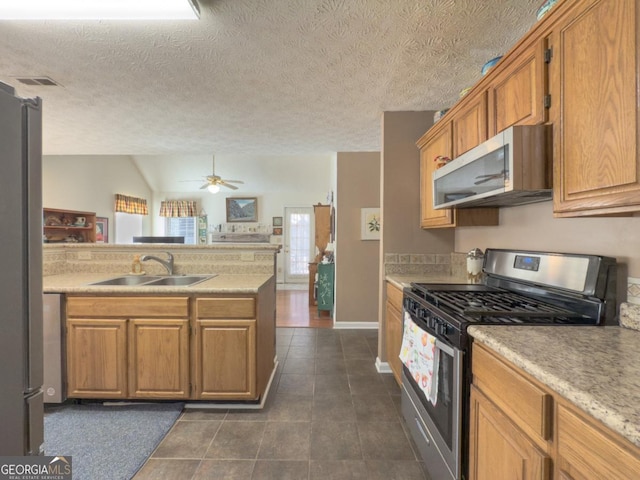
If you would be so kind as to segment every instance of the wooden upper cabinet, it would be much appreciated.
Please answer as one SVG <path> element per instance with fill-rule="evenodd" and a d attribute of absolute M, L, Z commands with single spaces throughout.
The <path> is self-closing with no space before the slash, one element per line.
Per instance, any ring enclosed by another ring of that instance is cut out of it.
<path fill-rule="evenodd" d="M 451 120 L 453 131 L 453 158 L 457 157 L 488 139 L 487 114 L 487 92 L 484 90 L 468 98 L 464 98 L 464 106 L 457 111 Z"/>
<path fill-rule="evenodd" d="M 420 170 L 421 218 L 421 227 L 425 228 L 442 227 L 450 227 L 454 226 L 454 217 L 452 209 L 443 209 L 435 210 L 433 207 L 433 187 L 432 174 L 436 167 L 436 163 L 434 159 L 439 156 L 452 157 L 452 124 L 448 122 L 441 125 L 438 129 L 429 131 L 428 134 L 419 140 L 418 145 L 420 149 Z"/>
<path fill-rule="evenodd" d="M 543 40 L 538 40 L 528 46 L 524 46 L 520 52 L 515 52 L 510 57 L 508 62 L 498 71 L 488 87 L 488 122 L 489 138 L 514 125 L 534 125 L 544 123 L 546 119 L 546 111 L 544 106 L 546 69 L 545 58 L 545 45 Z"/>
<path fill-rule="evenodd" d="M 547 39 L 552 50 L 552 59 L 549 65 L 551 97 L 550 119 L 554 125 L 554 215 L 569 216 L 614 214 L 640 210 L 640 169 L 638 151 L 638 80 L 640 76 L 638 24 L 640 11 L 637 0 L 587 0 L 574 3 L 558 21 Z"/>

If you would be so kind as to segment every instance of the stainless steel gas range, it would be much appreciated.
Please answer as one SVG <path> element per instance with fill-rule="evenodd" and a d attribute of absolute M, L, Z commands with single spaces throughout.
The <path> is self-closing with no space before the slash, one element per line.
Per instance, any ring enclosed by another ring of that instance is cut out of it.
<path fill-rule="evenodd" d="M 434 387 L 428 399 L 418 376 L 403 364 L 402 387 L 402 412 L 410 431 L 433 480 L 466 479 L 468 454 L 470 363 L 470 342 L 466 330 L 469 325 L 490 324 L 502 325 L 537 324 L 565 326 L 570 325 L 599 325 L 616 323 L 616 259 L 604 256 L 509 250 L 487 249 L 483 266 L 484 284 L 413 284 L 404 290 L 404 328 L 421 332 L 431 342 L 433 355 L 438 360 L 431 365 Z"/>

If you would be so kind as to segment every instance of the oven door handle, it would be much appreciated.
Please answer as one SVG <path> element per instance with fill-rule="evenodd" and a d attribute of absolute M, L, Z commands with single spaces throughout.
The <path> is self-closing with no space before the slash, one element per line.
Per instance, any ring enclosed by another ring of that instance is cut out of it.
<path fill-rule="evenodd" d="M 454 349 L 448 345 L 437 339 L 436 338 L 435 345 L 439 350 L 440 350 L 452 357 L 454 357 Z"/>

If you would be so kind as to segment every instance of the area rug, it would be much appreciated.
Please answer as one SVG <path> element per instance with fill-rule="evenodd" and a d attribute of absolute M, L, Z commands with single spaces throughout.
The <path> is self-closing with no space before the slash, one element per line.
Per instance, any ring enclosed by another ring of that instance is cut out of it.
<path fill-rule="evenodd" d="M 174 424 L 183 409 L 184 403 L 159 403 L 157 404 L 108 404 L 64 405 L 46 408 L 44 421 L 45 443 L 45 456 L 72 456 L 73 480 L 129 480 L 134 476 Z"/>

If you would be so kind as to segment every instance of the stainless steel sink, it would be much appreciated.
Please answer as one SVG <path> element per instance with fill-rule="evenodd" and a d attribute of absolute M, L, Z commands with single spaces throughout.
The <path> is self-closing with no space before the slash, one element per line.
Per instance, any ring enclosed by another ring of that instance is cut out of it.
<path fill-rule="evenodd" d="M 184 275 L 162 276 L 121 276 L 97 282 L 89 283 L 93 286 L 190 286 L 213 278 L 218 274 L 210 274 L 206 275 Z"/>
<path fill-rule="evenodd" d="M 161 278 L 157 276 L 121 276 L 106 280 L 92 283 L 90 285 L 117 286 L 133 286 L 142 285 L 154 280 Z"/>
<path fill-rule="evenodd" d="M 216 276 L 217 275 L 185 275 L 183 276 L 175 276 L 161 277 L 158 279 L 147 283 L 144 285 L 151 286 L 190 286 L 207 280 Z"/>

